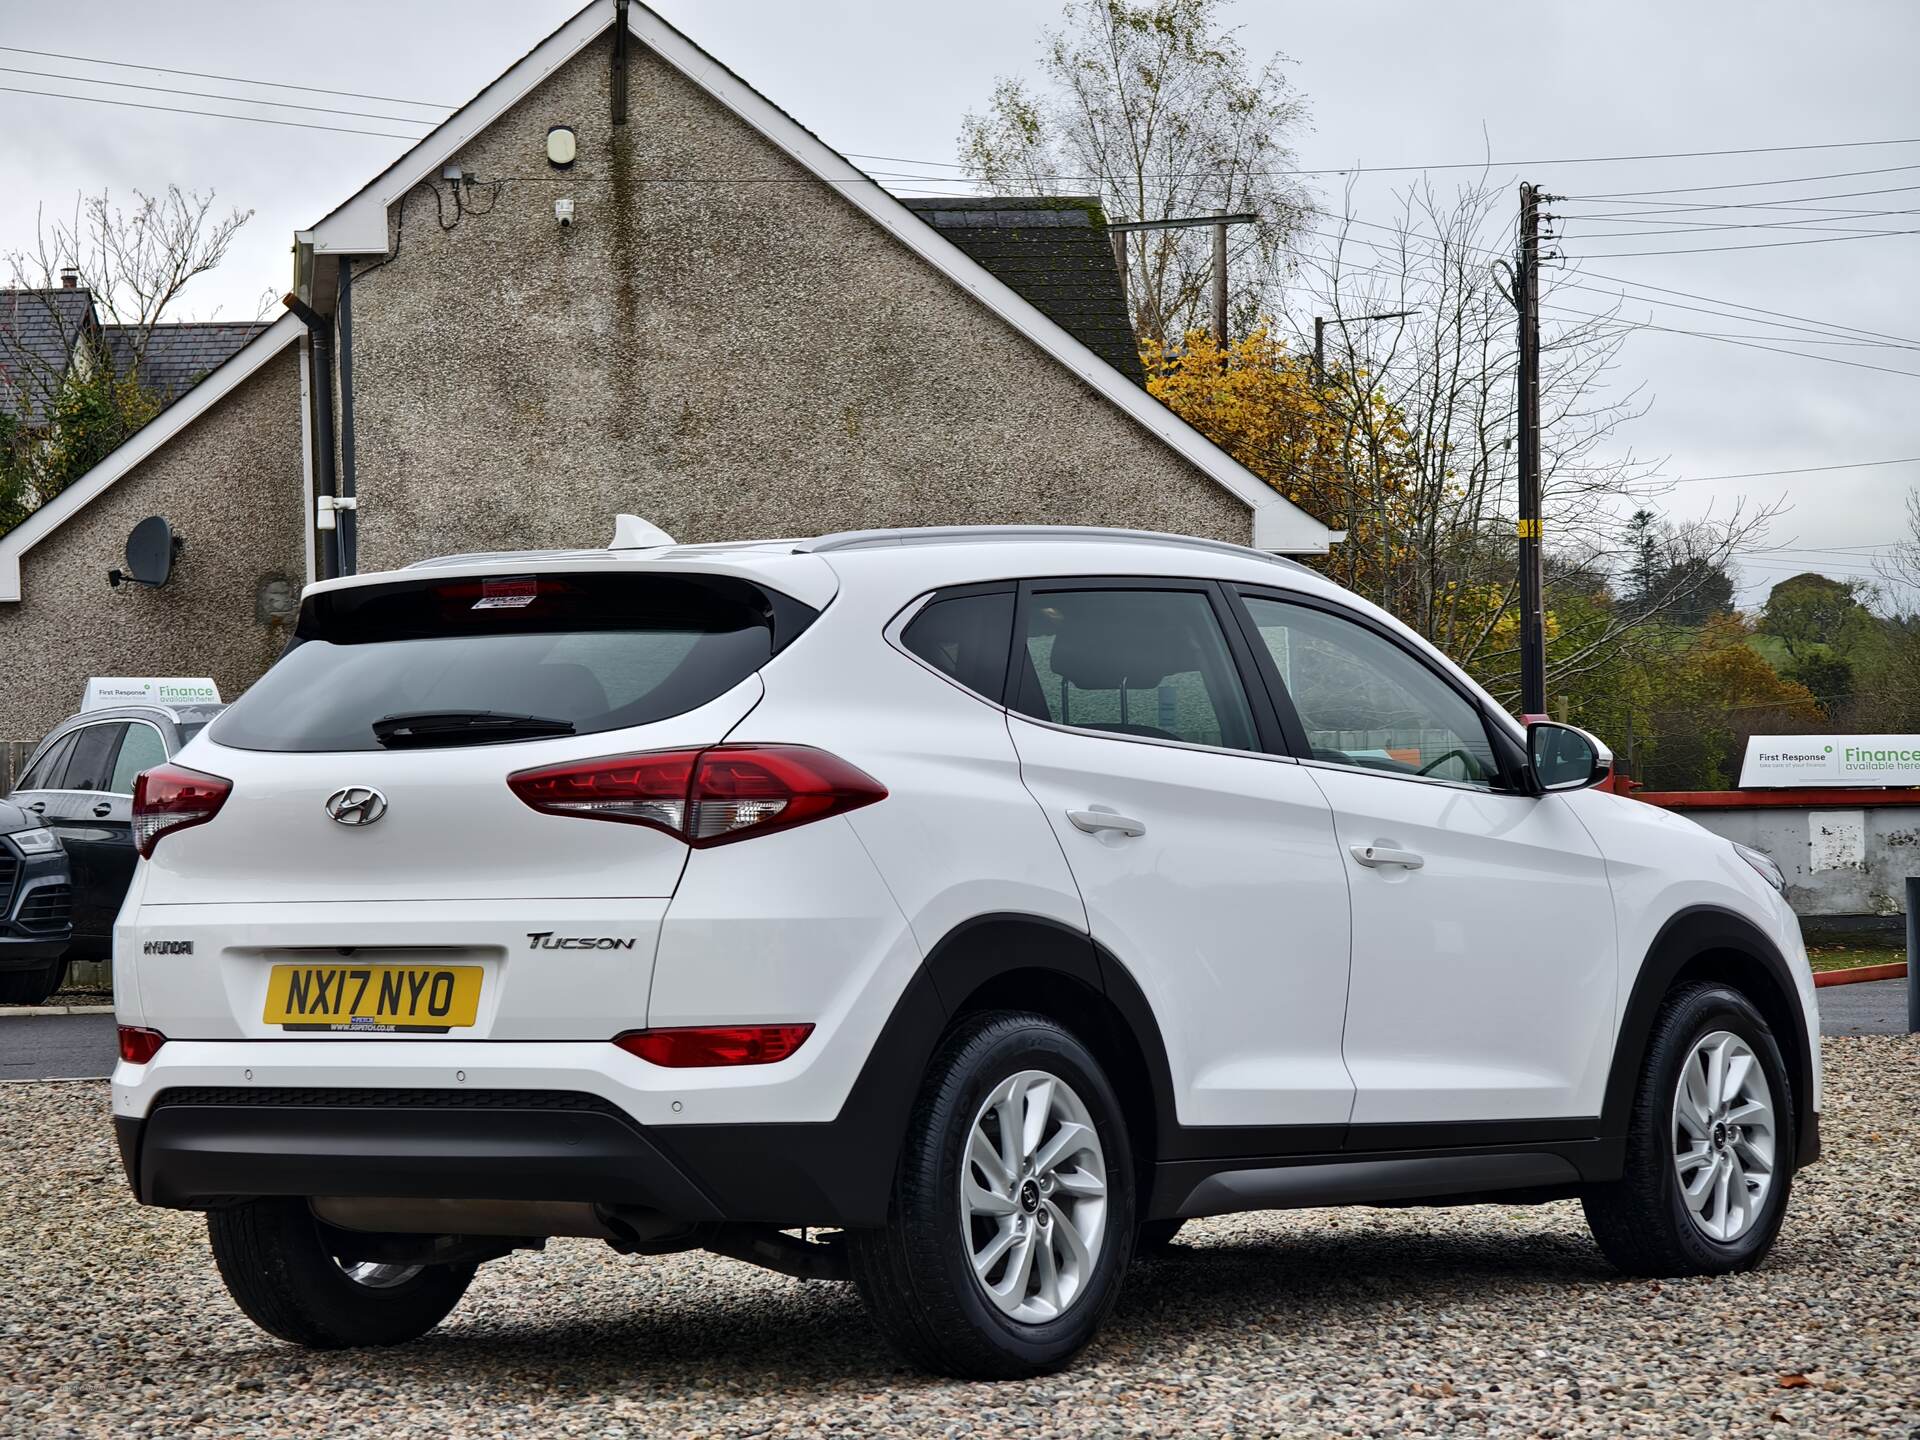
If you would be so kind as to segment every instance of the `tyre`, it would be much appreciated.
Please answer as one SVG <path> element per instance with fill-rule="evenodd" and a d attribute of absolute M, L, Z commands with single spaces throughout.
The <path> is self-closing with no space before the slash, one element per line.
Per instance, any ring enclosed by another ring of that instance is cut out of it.
<path fill-rule="evenodd" d="M 59 989 L 66 972 L 66 960 L 62 958 L 32 968 L 0 972 L 0 1004 L 15 1005 L 40 1005 Z"/>
<path fill-rule="evenodd" d="M 350 1263 L 336 1260 L 323 1241 L 323 1232 L 303 1198 L 274 1198 L 208 1212 L 209 1239 L 222 1280 L 240 1309 L 260 1328 L 281 1339 L 310 1348 L 329 1349 L 393 1345 L 417 1339 L 435 1327 L 458 1303 L 475 1273 L 472 1264 L 413 1266 Z"/>
<path fill-rule="evenodd" d="M 1142 1221 L 1138 1228 L 1135 1247 L 1135 1258 L 1149 1258 L 1163 1254 L 1171 1248 L 1173 1242 L 1184 1226 L 1184 1220 L 1178 1218 Z"/>
<path fill-rule="evenodd" d="M 966 1018 L 944 1042 L 932 1063 L 911 1117 L 895 1181 L 888 1228 L 849 1235 L 851 1271 L 862 1298 L 888 1341 L 911 1362 L 925 1369 L 965 1378 L 1017 1379 L 1056 1370 L 1090 1341 L 1117 1299 L 1133 1245 L 1135 1223 L 1134 1170 L 1121 1107 L 1097 1061 L 1071 1033 L 1039 1014 L 994 1012 Z"/>
<path fill-rule="evenodd" d="M 1656 1277 L 1720 1274 L 1752 1268 L 1764 1258 L 1778 1232 L 1791 1189 L 1796 1140 L 1794 1100 L 1788 1071 L 1768 1023 L 1744 996 L 1721 983 L 1696 983 L 1670 994 L 1655 1022 L 1629 1122 L 1623 1178 L 1589 1193 L 1583 1203 L 1590 1228 L 1607 1259 L 1627 1274 Z"/>

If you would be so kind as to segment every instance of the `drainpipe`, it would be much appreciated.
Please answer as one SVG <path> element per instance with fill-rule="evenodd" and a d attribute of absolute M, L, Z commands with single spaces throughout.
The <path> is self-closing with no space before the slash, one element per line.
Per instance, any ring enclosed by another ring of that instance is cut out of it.
<path fill-rule="evenodd" d="M 323 579 L 345 574 L 340 532 L 333 522 L 336 517 L 334 428 L 333 352 L 332 329 L 327 320 L 291 292 L 283 297 L 283 305 L 306 325 L 310 333 L 315 381 L 319 462 L 316 480 L 318 514 L 315 527 L 332 532 L 331 558 L 328 546 L 322 545 L 316 563 Z"/>
<path fill-rule="evenodd" d="M 338 517 L 338 537 L 343 574 L 357 574 L 357 498 L 352 360 L 351 297 L 351 259 L 343 255 L 340 259 L 336 314 L 339 331 L 338 360 L 340 378 L 341 496 L 346 503 Z"/>

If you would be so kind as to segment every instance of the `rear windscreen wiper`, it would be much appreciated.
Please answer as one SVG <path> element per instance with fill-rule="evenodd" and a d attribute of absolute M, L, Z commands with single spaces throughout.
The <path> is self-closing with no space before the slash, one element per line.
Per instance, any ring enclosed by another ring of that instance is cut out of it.
<path fill-rule="evenodd" d="M 473 710 L 435 712 L 413 712 L 388 715 L 372 722 L 371 728 L 382 747 L 395 748 L 486 743 L 492 741 L 575 734 L 575 726 L 567 720 L 533 715 Z"/>

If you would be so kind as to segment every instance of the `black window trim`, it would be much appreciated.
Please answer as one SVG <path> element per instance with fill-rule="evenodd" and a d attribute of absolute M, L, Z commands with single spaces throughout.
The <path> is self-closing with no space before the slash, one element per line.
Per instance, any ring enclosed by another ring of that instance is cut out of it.
<path fill-rule="evenodd" d="M 1231 607 L 1244 640 L 1250 649 L 1264 690 L 1281 719 L 1292 755 L 1303 765 L 1395 781 L 1407 781 L 1483 794 L 1508 795 L 1531 798 L 1534 793 L 1509 734 L 1489 716 L 1482 699 L 1461 687 L 1456 679 L 1371 617 L 1319 595 L 1245 582 L 1229 582 L 1225 587 L 1237 601 Z M 1500 770 L 1499 784 L 1490 787 L 1433 776 L 1403 774 L 1314 758 L 1303 724 L 1245 602 L 1250 597 L 1316 610 L 1369 631 L 1422 668 L 1462 700 L 1481 723 L 1489 748 Z"/>
<path fill-rule="evenodd" d="M 1004 701 L 1006 682 L 1003 674 L 1000 695 L 988 695 L 965 684 L 910 649 L 904 642 L 905 632 L 924 610 L 937 602 L 979 595 L 1017 594 L 1007 642 L 1010 653 L 1019 618 L 1017 591 L 1019 582 L 1010 580 L 945 586 L 918 595 L 901 608 L 883 629 L 883 637 L 888 645 L 906 658 L 964 694 L 1002 711 L 1008 708 Z"/>
<path fill-rule="evenodd" d="M 1223 583 L 1213 579 L 1179 576 L 1051 575 L 1020 580 L 1002 695 L 1009 698 L 999 706 L 1011 717 L 1062 733 L 1110 741 L 1293 764 L 1299 761 L 1289 745 L 1264 684 L 1256 682 L 1257 673 L 1239 618 Z M 1204 594 L 1208 599 L 1229 653 L 1230 672 L 1240 684 L 1255 727 L 1255 738 L 1261 748 L 1252 750 L 1122 734 L 1061 723 L 1031 714 L 1011 704 L 1019 672 L 1029 609 L 1036 594 L 1088 590 L 1149 590 Z"/>
<path fill-rule="evenodd" d="M 136 725 L 143 725 L 153 731 L 160 741 L 163 756 L 170 762 L 172 752 L 167 736 L 155 722 L 139 717 L 130 716 L 121 718 L 129 728 Z M 113 771 L 118 769 L 120 749 L 124 748 L 127 736 L 123 734 L 120 745 L 114 750 L 113 763 L 108 776 L 110 784 Z M 100 793 L 131 799 L 132 791 L 108 791 L 87 793 Z"/>
<path fill-rule="evenodd" d="M 71 724 L 49 736 L 42 748 L 29 762 L 23 773 L 30 773 L 39 756 L 70 737 L 76 737 L 86 730 L 108 725 L 145 724 L 159 732 L 153 722 L 141 718 L 118 715 L 108 715 Z M 81 790 L 62 786 L 19 787 L 32 793 L 88 795 L 130 794 L 130 792 L 114 792 L 102 789 Z M 106 776 L 110 783 L 112 770 L 111 765 Z M 166 736 L 161 734 L 162 744 L 166 747 Z M 117 764 L 118 744 L 113 752 Z"/>

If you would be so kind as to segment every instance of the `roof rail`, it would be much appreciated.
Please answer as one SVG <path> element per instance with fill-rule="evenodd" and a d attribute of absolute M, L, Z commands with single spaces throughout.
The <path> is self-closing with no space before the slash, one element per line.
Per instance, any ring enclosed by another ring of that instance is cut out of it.
<path fill-rule="evenodd" d="M 1212 539 L 1136 529 L 1076 526 L 1018 525 L 908 527 L 837 532 L 795 543 L 796 552 L 817 554 L 860 549 L 942 543 L 1051 541 L 1169 545 L 1255 559 L 1299 570 L 1310 570 L 1297 560 L 1247 546 Z"/>

